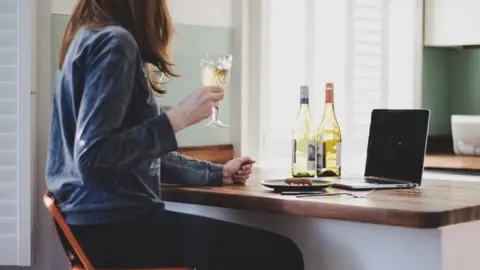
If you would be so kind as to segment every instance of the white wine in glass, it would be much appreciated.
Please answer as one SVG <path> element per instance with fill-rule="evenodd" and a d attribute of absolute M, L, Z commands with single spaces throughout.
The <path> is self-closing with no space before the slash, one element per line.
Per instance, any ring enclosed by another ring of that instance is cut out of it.
<path fill-rule="evenodd" d="M 225 91 L 230 79 L 233 55 L 211 54 L 202 54 L 200 61 L 201 72 L 202 78 L 202 82 L 204 86 L 217 86 L 222 87 Z M 218 118 L 219 112 L 219 104 L 215 103 L 212 109 L 212 120 L 204 126 L 210 127 L 217 128 L 215 127 L 229 128 L 229 126 L 225 124 Z"/>

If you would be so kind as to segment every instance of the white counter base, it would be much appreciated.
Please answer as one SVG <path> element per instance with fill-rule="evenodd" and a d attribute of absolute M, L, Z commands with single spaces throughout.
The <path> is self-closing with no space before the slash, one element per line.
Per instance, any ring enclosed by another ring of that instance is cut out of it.
<path fill-rule="evenodd" d="M 200 215 L 269 230 L 286 236 L 293 240 L 300 248 L 304 256 L 305 270 L 480 270 L 480 222 L 475 222 L 446 227 L 441 229 L 416 229 L 340 221 L 304 218 L 283 215 L 260 213 L 220 208 L 174 203 L 167 203 L 167 209 L 175 211 Z"/>

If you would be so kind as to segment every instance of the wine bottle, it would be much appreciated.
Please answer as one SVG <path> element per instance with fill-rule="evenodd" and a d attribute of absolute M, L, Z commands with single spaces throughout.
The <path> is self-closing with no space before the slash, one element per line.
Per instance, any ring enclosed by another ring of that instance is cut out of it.
<path fill-rule="evenodd" d="M 300 105 L 292 133 L 293 137 L 292 144 L 292 177 L 315 177 L 315 134 L 312 128 L 312 123 L 309 105 L 309 91 L 308 86 L 301 86 L 300 91 Z"/>
<path fill-rule="evenodd" d="M 325 93 L 325 105 L 322 120 L 316 135 L 316 143 L 317 159 L 316 173 L 317 177 L 328 176 L 341 176 L 341 153 L 342 139 L 340 127 L 337 120 L 334 107 L 334 87 L 333 83 L 327 83 Z"/>

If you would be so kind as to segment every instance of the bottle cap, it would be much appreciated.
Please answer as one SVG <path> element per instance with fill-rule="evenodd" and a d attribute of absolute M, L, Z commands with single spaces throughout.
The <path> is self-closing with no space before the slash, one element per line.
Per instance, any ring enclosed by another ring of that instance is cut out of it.
<path fill-rule="evenodd" d="M 300 88 L 300 98 L 303 99 L 308 99 L 309 97 L 309 87 L 304 85 L 303 84 Z"/>
<path fill-rule="evenodd" d="M 326 83 L 326 90 L 328 91 L 332 91 L 334 88 L 334 84 L 330 82 Z"/>

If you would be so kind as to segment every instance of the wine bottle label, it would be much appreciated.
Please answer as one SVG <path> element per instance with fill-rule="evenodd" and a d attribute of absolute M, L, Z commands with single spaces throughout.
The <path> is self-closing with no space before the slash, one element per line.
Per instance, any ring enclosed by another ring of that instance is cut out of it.
<path fill-rule="evenodd" d="M 292 164 L 296 163 L 296 141 L 294 138 L 292 141 Z"/>
<path fill-rule="evenodd" d="M 316 156 L 316 150 L 315 141 L 312 140 L 308 142 L 308 155 L 307 166 L 307 170 L 315 170 L 316 164 L 315 166 Z"/>
<path fill-rule="evenodd" d="M 323 160 L 324 156 L 323 149 L 323 143 L 319 143 L 317 144 L 316 145 L 316 151 L 317 149 L 316 158 L 316 169 L 319 170 L 324 168 L 324 164 Z"/>
<path fill-rule="evenodd" d="M 341 155 L 342 150 L 342 146 L 341 142 L 340 142 L 336 144 L 336 165 L 340 167 L 341 167 L 341 163 L 342 153 Z"/>

